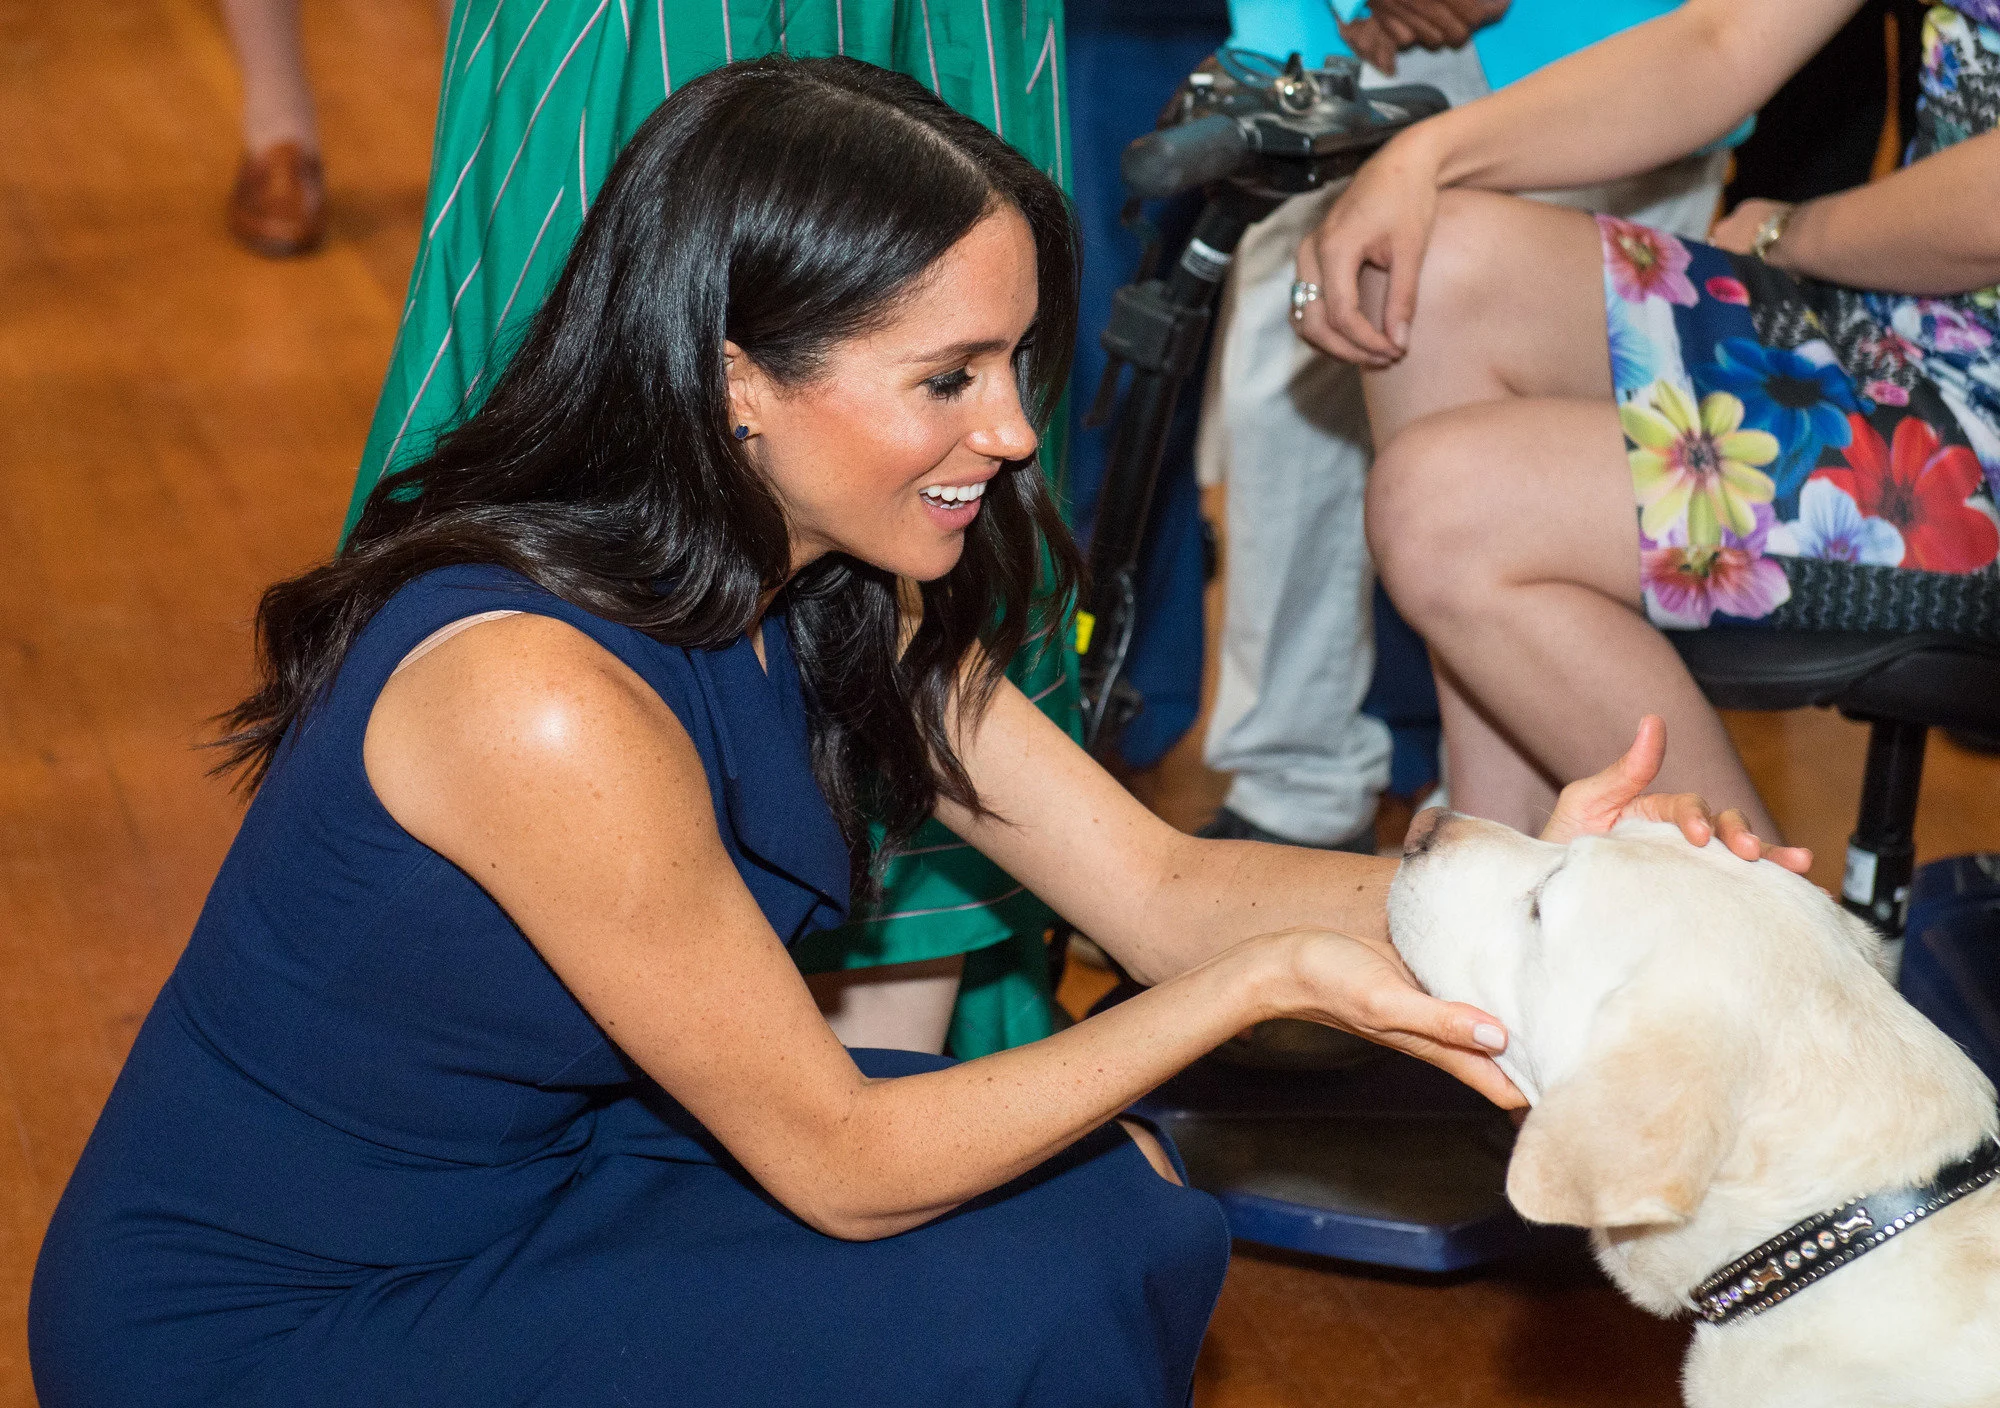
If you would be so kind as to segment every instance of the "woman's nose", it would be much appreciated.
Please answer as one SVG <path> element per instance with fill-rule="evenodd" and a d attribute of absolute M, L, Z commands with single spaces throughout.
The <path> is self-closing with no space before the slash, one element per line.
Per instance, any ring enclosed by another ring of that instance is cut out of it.
<path fill-rule="evenodd" d="M 1025 460 L 1035 452 L 1040 440 L 1016 399 L 1009 397 L 1005 408 L 988 424 L 975 431 L 968 439 L 968 446 L 978 453 L 989 458 L 1010 461 Z"/>

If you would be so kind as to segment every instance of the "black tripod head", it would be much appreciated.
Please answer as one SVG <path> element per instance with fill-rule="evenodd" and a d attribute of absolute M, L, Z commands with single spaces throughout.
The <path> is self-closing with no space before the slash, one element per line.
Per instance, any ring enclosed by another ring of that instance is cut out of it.
<path fill-rule="evenodd" d="M 1221 48 L 1185 79 L 1160 115 L 1155 132 L 1132 143 L 1123 155 L 1121 171 L 1130 194 L 1141 198 L 1166 197 L 1223 179 L 1266 196 L 1281 197 L 1308 192 L 1351 175 L 1372 152 L 1408 125 L 1446 109 L 1448 101 L 1435 87 L 1421 85 L 1360 89 L 1361 63 L 1349 57 L 1328 56 L 1320 67 L 1307 69 L 1296 51 L 1284 61 L 1245 49 Z"/>

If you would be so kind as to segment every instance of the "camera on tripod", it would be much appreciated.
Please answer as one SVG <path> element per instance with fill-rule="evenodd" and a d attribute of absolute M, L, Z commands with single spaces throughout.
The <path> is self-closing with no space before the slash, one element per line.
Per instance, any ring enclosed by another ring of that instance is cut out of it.
<path fill-rule="evenodd" d="M 1123 156 L 1120 174 L 1134 198 L 1166 197 L 1229 178 L 1279 198 L 1310 191 L 1351 175 L 1372 152 L 1406 127 L 1449 106 L 1441 91 L 1424 84 L 1361 90 L 1359 61 L 1343 56 L 1328 56 L 1320 67 L 1308 69 L 1297 52 L 1284 61 L 1245 49 L 1223 48 L 1204 61 L 1182 84 L 1156 120 L 1156 132 L 1131 143 Z"/>
<path fill-rule="evenodd" d="M 1134 281 L 1116 290 L 1110 320 L 1100 339 L 1110 359 L 1085 425 L 1114 424 L 1089 554 L 1090 579 L 1077 615 L 1085 745 L 1103 755 L 1144 702 L 1123 675 L 1135 622 L 1138 559 L 1176 399 L 1205 342 L 1213 306 L 1244 230 L 1289 198 L 1344 179 L 1398 132 L 1449 106 L 1444 94 L 1424 84 L 1362 90 L 1358 61 L 1333 56 L 1309 70 L 1296 52 L 1283 61 L 1245 49 L 1221 48 L 1186 78 L 1162 112 L 1155 131 L 1127 146 L 1120 169 L 1133 202 L 1204 188 L 1208 197 L 1191 236 L 1166 278 L 1151 278 L 1152 248 Z M 1117 389 L 1127 367 L 1133 372 L 1122 402 Z"/>

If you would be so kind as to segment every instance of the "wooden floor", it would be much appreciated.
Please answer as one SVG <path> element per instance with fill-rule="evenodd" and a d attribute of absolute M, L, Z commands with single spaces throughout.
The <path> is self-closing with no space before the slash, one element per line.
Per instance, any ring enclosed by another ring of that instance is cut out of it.
<path fill-rule="evenodd" d="M 248 620 L 261 587 L 330 550 L 389 349 L 420 219 L 439 44 L 430 0 L 312 0 L 305 8 L 324 121 L 335 219 L 328 249 L 306 262 L 272 265 L 240 253 L 222 237 L 219 211 L 235 162 L 234 79 L 212 0 L 0 1 L 0 530 L 0 1121 L 12 1137 L 0 1139 L 0 1408 L 32 1404 L 23 1330 L 29 1276 L 42 1229 L 139 1022 L 179 951 L 238 818 L 238 803 L 205 776 L 204 720 L 243 694 L 248 680 Z M 1571 1261 L 1446 1285 L 1244 1253 L 1233 1270 L 1199 1373 L 1203 1407 L 1671 1404 L 1679 1331 L 1633 1313 Z M 1745 745 L 1781 816 L 1834 867 L 1860 768 L 1857 731 L 1833 718 L 1746 721 Z M 1927 779 L 1921 845 L 1926 856 L 2000 844 L 2000 766 L 1938 745 Z M 1149 785 L 1188 822 L 1214 790 L 1187 751 Z"/>

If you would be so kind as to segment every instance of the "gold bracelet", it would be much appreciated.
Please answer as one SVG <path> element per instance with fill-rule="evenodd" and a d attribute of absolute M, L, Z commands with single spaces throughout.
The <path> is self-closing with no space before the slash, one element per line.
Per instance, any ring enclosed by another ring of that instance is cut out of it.
<path fill-rule="evenodd" d="M 1770 263 L 1769 253 L 1778 242 L 1788 223 L 1799 207 L 1791 204 L 1766 217 L 1759 227 L 1753 239 L 1752 252 L 1762 262 Z"/>

